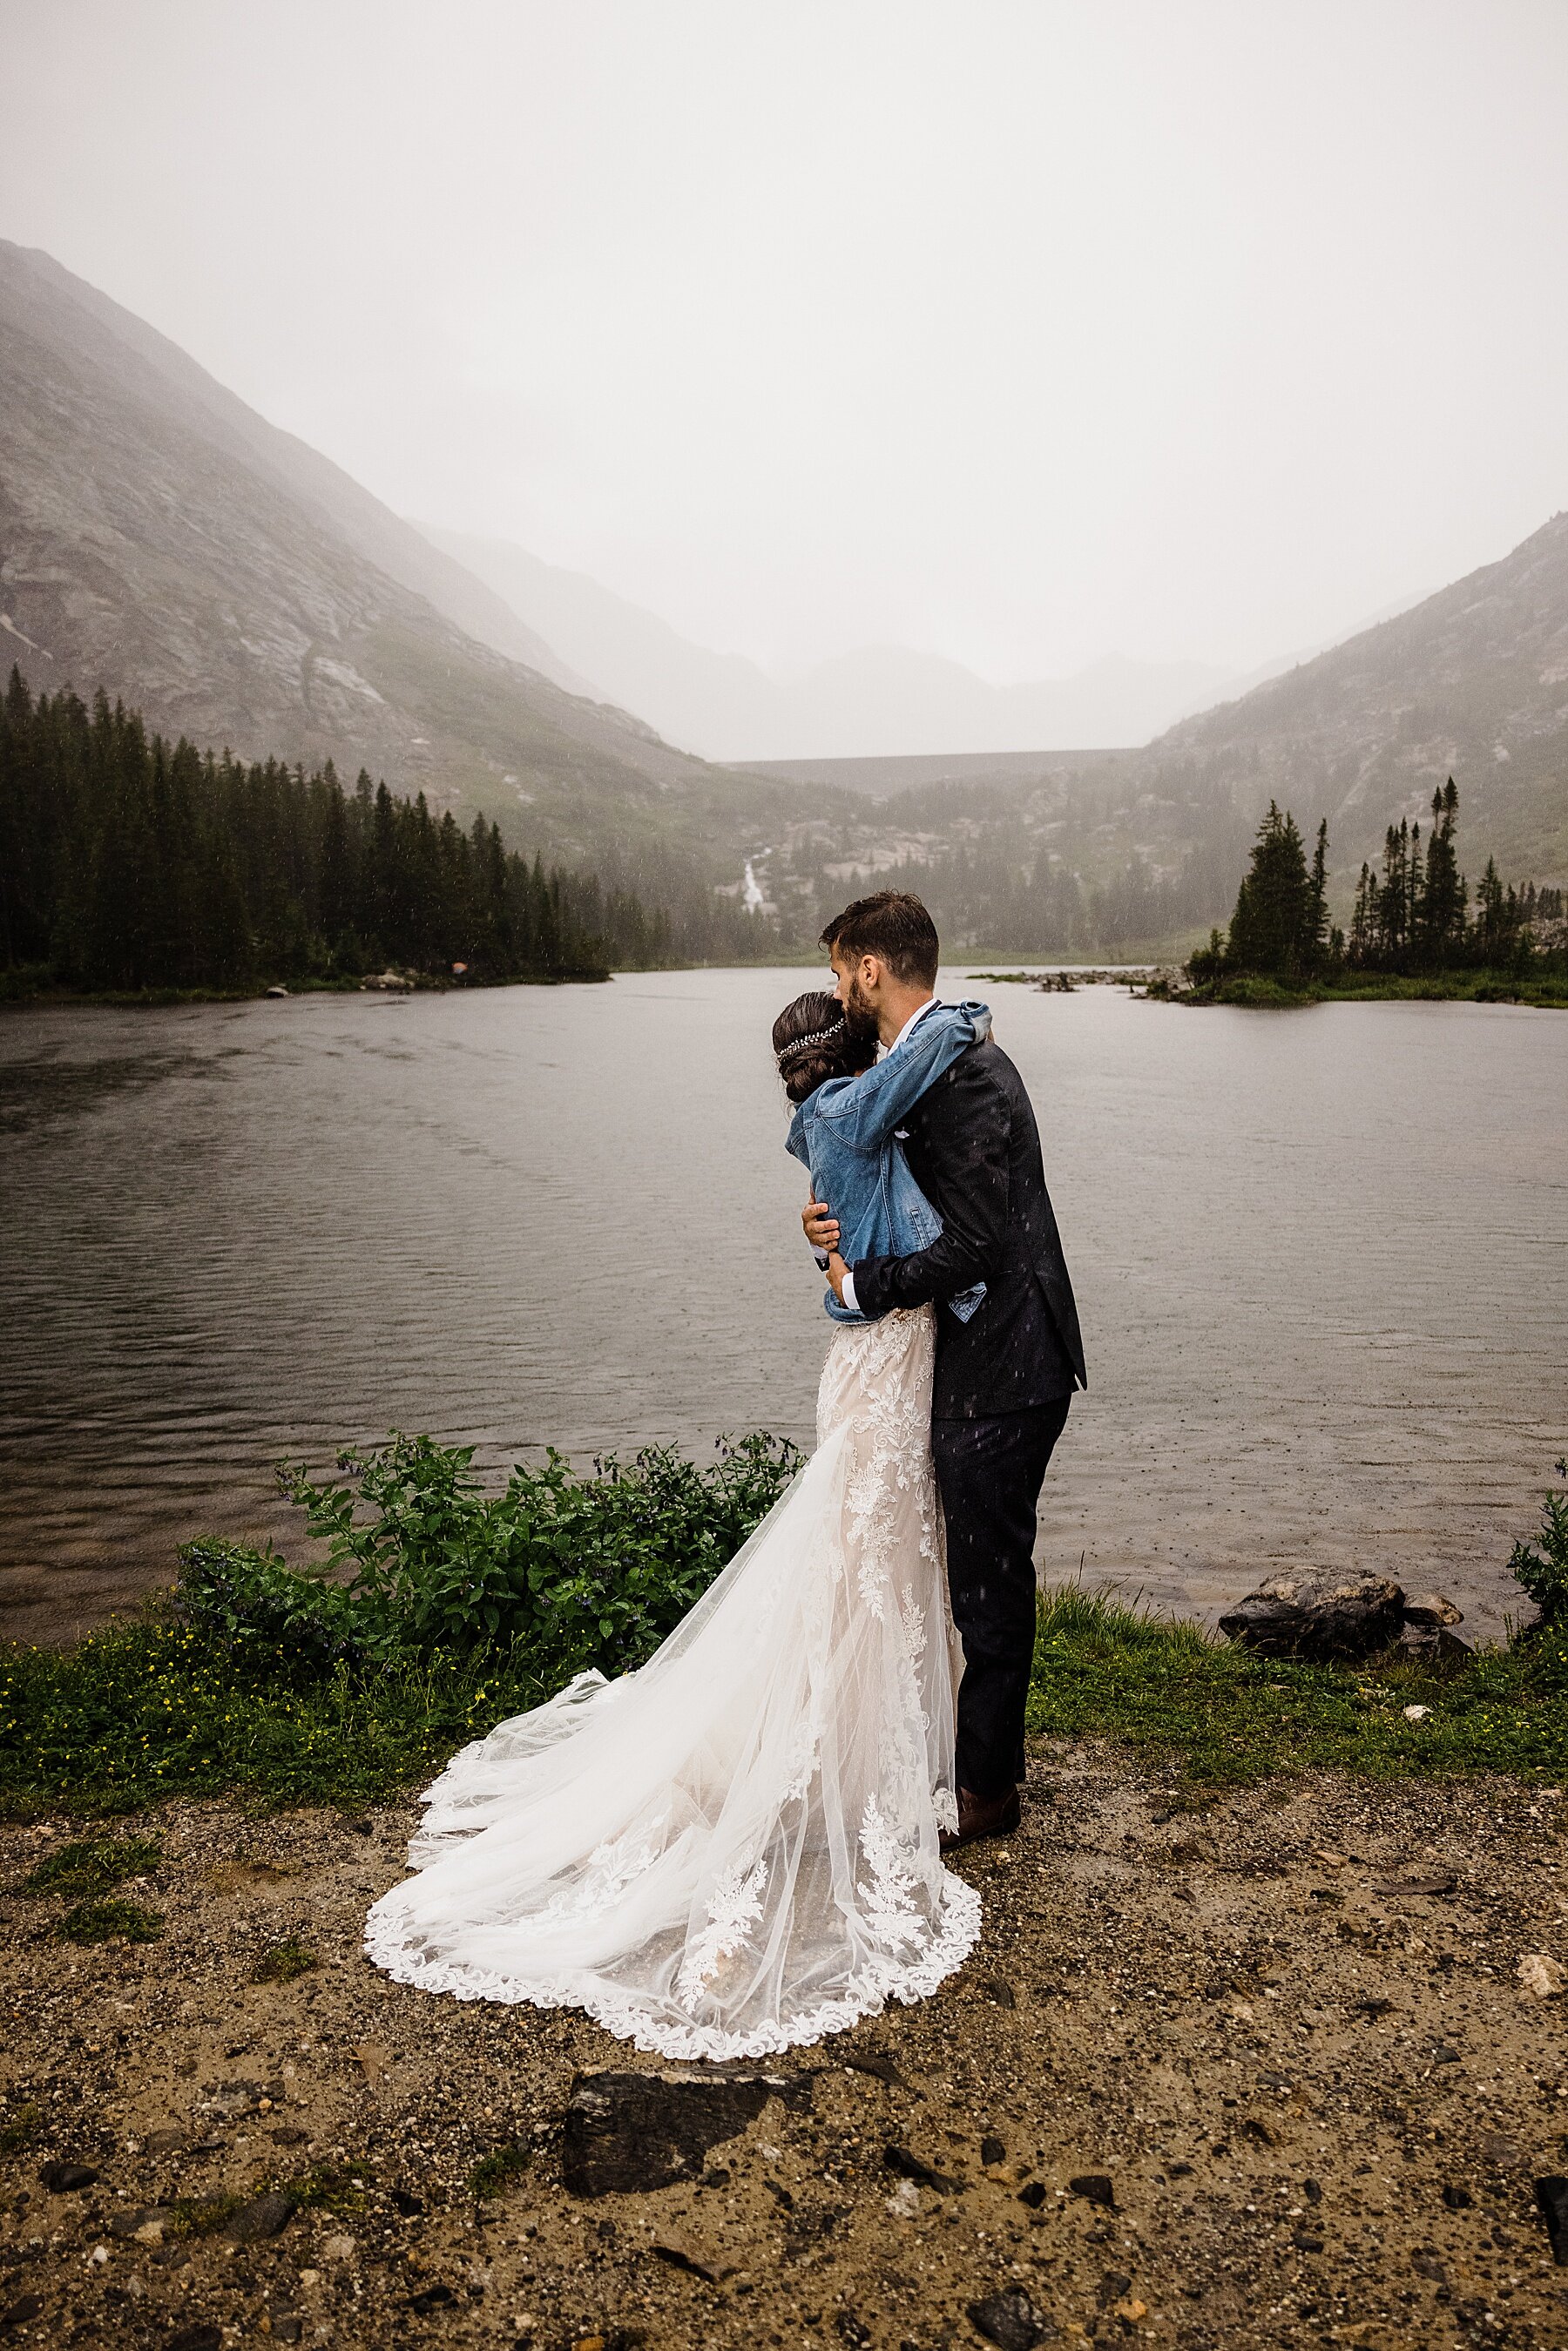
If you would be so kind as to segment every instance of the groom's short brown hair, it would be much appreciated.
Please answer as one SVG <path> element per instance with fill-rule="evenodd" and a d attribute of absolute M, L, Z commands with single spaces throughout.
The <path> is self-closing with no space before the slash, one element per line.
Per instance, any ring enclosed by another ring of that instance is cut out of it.
<path fill-rule="evenodd" d="M 936 925 L 922 901 L 912 893 L 883 890 L 853 902 L 824 927 L 820 944 L 849 959 L 868 954 L 877 956 L 900 982 L 934 985 L 938 968 L 939 945 Z"/>

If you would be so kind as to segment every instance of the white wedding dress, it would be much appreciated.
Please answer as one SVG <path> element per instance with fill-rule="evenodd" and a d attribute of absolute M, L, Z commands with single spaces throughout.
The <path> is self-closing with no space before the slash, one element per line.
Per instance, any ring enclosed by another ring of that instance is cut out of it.
<path fill-rule="evenodd" d="M 679 2060 L 755 2057 L 817 2040 L 883 2008 L 927 1996 L 963 1961 L 980 1931 L 979 1896 L 942 1865 L 937 1830 L 956 1825 L 952 1719 L 959 1654 L 951 1624 L 929 1437 L 935 1314 L 928 1307 L 835 1330 L 819 1391 L 818 1448 L 739 1552 L 647 1665 L 614 1681 L 585 1673 L 552 1700 L 462 1750 L 426 1792 L 406 1876 L 370 1910 L 364 1949 L 398 1981 L 461 1997 L 580 2009 L 641 2048 Z"/>

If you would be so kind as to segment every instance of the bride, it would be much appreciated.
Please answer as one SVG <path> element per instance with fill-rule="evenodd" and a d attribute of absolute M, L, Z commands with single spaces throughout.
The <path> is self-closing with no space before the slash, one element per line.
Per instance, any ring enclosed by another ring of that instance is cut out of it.
<path fill-rule="evenodd" d="M 370 1910 L 364 1949 L 397 1980 L 458 1997 L 578 2008 L 641 2048 L 679 2060 L 755 2057 L 820 2039 L 898 2001 L 925 1997 L 962 1963 L 980 1931 L 979 1896 L 942 1865 L 939 1833 L 956 1829 L 953 1697 L 961 1663 L 949 1612 L 929 1429 L 936 1311 L 930 1304 L 867 1322 L 827 1299 L 834 1329 L 818 1394 L 818 1449 L 696 1605 L 646 1665 L 611 1682 L 593 1672 L 459 1752 L 426 1792 L 406 1876 Z M 795 1113 L 787 1146 L 810 1165 L 814 1194 L 832 1200 L 851 1258 L 928 1247 L 942 1227 L 911 1175 L 894 1132 L 920 1096 L 990 1024 L 984 1006 L 938 1007 L 879 1065 L 831 995 L 814 990 L 788 1006 L 772 1032 L 778 1067 Z M 972 1315 L 978 1291 L 949 1309 Z"/>

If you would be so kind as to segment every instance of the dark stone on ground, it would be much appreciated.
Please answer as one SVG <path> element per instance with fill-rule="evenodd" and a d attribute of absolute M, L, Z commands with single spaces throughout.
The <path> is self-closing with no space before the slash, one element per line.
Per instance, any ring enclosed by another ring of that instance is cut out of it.
<path fill-rule="evenodd" d="M 458 2298 L 454 2289 L 444 2283 L 437 2283 L 407 2298 L 406 2307 L 418 2315 L 425 2315 L 437 2309 L 452 2306 L 456 2304 Z"/>
<path fill-rule="evenodd" d="M 43 2167 L 38 2176 L 42 2184 L 52 2193 L 62 2194 L 78 2191 L 95 2183 L 100 2176 L 97 2168 L 64 2159 L 51 2162 Z"/>
<path fill-rule="evenodd" d="M 1447 2208 L 1453 2210 L 1470 2208 L 1472 2201 L 1471 2196 L 1464 2188 L 1451 2184 L 1444 2186 L 1441 2192 L 1442 2201 Z"/>
<path fill-rule="evenodd" d="M 1046 2185 L 1039 2180 L 1027 2183 L 1019 2191 L 1019 2199 L 1030 2209 L 1038 2210 L 1044 2204 L 1048 2192 Z"/>
<path fill-rule="evenodd" d="M 1079 2175 L 1071 2178 L 1068 2184 L 1071 2193 L 1108 2209 L 1115 2209 L 1113 2179 L 1104 2175 Z"/>
<path fill-rule="evenodd" d="M 1463 1613 L 1451 1600 L 1434 1591 L 1406 1598 L 1403 1614 L 1406 1625 L 1424 1629 L 1446 1628 L 1463 1621 Z"/>
<path fill-rule="evenodd" d="M 1552 2175 L 1537 2179 L 1533 2184 L 1535 2200 L 1543 2216 L 1554 2262 L 1560 2267 L 1568 2267 L 1568 2177 Z"/>
<path fill-rule="evenodd" d="M 134 2208 L 114 2214 L 109 2220 L 109 2233 L 118 2238 L 132 2238 L 139 2228 L 152 2223 L 167 2224 L 173 2216 L 168 2207 Z"/>
<path fill-rule="evenodd" d="M 1107 2272 L 1101 2276 L 1096 2291 L 1096 2303 L 1099 2309 L 1105 2310 L 1129 2294 L 1132 2281 L 1129 2275 L 1114 2272 Z"/>
<path fill-rule="evenodd" d="M 1322 2201 L 1322 2192 L 1321 2185 L 1315 2179 L 1309 2178 L 1302 2182 L 1302 2192 L 1308 2201 L 1315 2205 Z"/>
<path fill-rule="evenodd" d="M 1022 2291 L 1015 2288 L 967 2305 L 967 2315 L 979 2333 L 1002 2351 L 1035 2351 L 1035 2346 L 1056 2338 L 1058 2331 L 1052 2322 L 1030 2302 Z"/>
<path fill-rule="evenodd" d="M 996 2005 L 1008 2009 L 1016 2009 L 1017 1996 L 1013 1986 L 1005 1980 L 993 1978 L 977 1980 L 977 1989 Z"/>
<path fill-rule="evenodd" d="M 890 2085 L 918 2097 L 922 2095 L 905 2077 L 891 2059 L 879 2053 L 845 2053 L 838 2061 L 849 2069 L 885 2082 Z"/>
<path fill-rule="evenodd" d="M 0 2312 L 0 2331 L 7 2331 L 28 2323 L 41 2314 L 44 2307 L 41 2298 L 34 2294 L 23 2296 Z"/>
<path fill-rule="evenodd" d="M 853 2351 L 870 2351 L 874 2340 L 871 2330 L 850 2311 L 839 2313 L 836 2322 L 837 2332 L 844 2342 L 853 2347 Z"/>
<path fill-rule="evenodd" d="M 753 2074 L 705 2080 L 607 2071 L 577 2075 L 567 2107 L 562 2146 L 562 2180 L 570 2193 L 587 2198 L 612 2192 L 646 2191 L 700 2176 L 710 2147 L 738 2134 L 758 2118 L 768 2098 L 798 2087 L 779 2078 Z"/>
<path fill-rule="evenodd" d="M 163 2351 L 221 2351 L 223 2338 L 221 2327 L 214 2324 L 198 2322 L 184 2326 L 167 2340 Z"/>
<path fill-rule="evenodd" d="M 1006 2146 L 999 2138 L 992 2135 L 983 2136 L 980 2144 L 980 2159 L 983 2166 L 1000 2164 L 1006 2159 Z"/>
<path fill-rule="evenodd" d="M 1411 2267 L 1415 2273 L 1441 2286 L 1446 2286 L 1448 2282 L 1447 2271 L 1439 2259 L 1429 2252 L 1418 2251 L 1411 2254 Z"/>
<path fill-rule="evenodd" d="M 691 2249 L 676 2241 L 668 2238 L 654 2240 L 649 2247 L 654 2256 L 670 2266 L 710 2283 L 716 2283 L 716 2273 Z"/>
<path fill-rule="evenodd" d="M 425 2208 L 423 2202 L 418 2196 L 400 2188 L 394 2188 L 391 2192 L 392 2204 L 402 2217 L 410 2218 L 422 2214 Z"/>
<path fill-rule="evenodd" d="M 246 2244 L 266 2241 L 280 2234 L 296 2210 L 294 2200 L 286 2192 L 273 2191 L 254 2199 L 240 2208 L 224 2228 L 223 2234 L 233 2242 Z"/>
<path fill-rule="evenodd" d="M 1310 1572 L 1287 1572 L 1270 1577 L 1219 1621 L 1220 1630 L 1235 1642 L 1261 1655 L 1309 1661 L 1359 1660 L 1384 1651 L 1398 1639 L 1404 1620 L 1404 1593 L 1398 1584 L 1372 1573 L 1352 1572 L 1339 1575 Z"/>
<path fill-rule="evenodd" d="M 884 2166 L 901 2176 L 944 2194 L 965 2192 L 966 2183 L 940 2173 L 897 2143 L 887 2143 L 883 2148 L 883 2158 Z"/>

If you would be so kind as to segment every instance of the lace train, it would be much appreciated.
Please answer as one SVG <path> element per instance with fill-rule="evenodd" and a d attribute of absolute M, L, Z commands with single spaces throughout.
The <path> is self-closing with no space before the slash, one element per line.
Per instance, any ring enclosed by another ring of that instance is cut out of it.
<path fill-rule="evenodd" d="M 648 1664 L 615 1681 L 585 1673 L 547 1705 L 505 1722 L 457 1755 L 425 1793 L 408 1876 L 373 1906 L 367 1919 L 366 1954 L 397 1980 L 462 1998 L 579 2008 L 640 2048 L 676 2059 L 758 2057 L 821 2038 L 883 2007 L 928 1996 L 971 1950 L 980 1929 L 979 1896 L 941 1865 L 937 1829 L 956 1824 L 952 1705 L 959 1659 L 950 1618 L 928 1431 L 934 1328 L 929 1308 L 835 1332 L 819 1390 L 817 1450 L 734 1560 Z"/>

